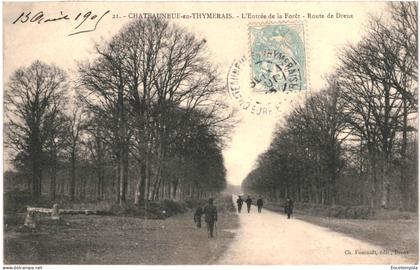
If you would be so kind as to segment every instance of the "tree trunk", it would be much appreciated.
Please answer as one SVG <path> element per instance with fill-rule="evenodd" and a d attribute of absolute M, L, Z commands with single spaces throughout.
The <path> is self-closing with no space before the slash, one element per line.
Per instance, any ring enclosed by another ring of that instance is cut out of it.
<path fill-rule="evenodd" d="M 146 174 L 145 176 L 146 180 L 145 185 L 145 198 L 146 202 L 150 200 L 151 198 L 150 190 L 151 182 L 151 163 L 149 158 L 147 158 Z"/>
<path fill-rule="evenodd" d="M 146 200 L 146 191 L 145 187 L 146 179 L 146 165 L 143 163 L 141 163 L 140 166 L 140 177 L 137 182 L 136 188 L 135 203 L 137 205 L 139 205 L 141 202 Z"/>
<path fill-rule="evenodd" d="M 74 201 L 75 195 L 76 175 L 75 177 L 76 169 L 76 154 L 74 149 L 71 154 L 71 172 L 70 189 L 70 193 L 71 201 Z"/>
<path fill-rule="evenodd" d="M 128 152 L 127 145 L 124 146 L 124 147 L 123 166 L 124 173 L 123 178 L 123 188 L 122 195 L 123 195 L 121 199 L 122 200 L 125 202 L 127 201 L 128 185 L 129 171 L 129 167 Z"/>
<path fill-rule="evenodd" d="M 37 152 L 33 154 L 32 163 L 32 196 L 38 199 L 41 195 L 42 176 L 41 159 L 41 151 L 35 151 Z"/>
<path fill-rule="evenodd" d="M 399 206 L 400 210 L 404 210 L 408 208 L 408 199 L 409 195 L 408 192 L 407 169 L 407 129 L 408 113 L 407 102 L 406 98 L 403 98 L 403 123 L 402 138 L 401 153 L 400 176 L 400 181 L 399 185 L 400 193 L 400 204 Z M 404 94 L 403 97 L 405 96 Z"/>
<path fill-rule="evenodd" d="M 55 151 L 57 150 L 54 150 L 53 165 L 52 163 L 50 186 L 50 197 L 52 201 L 54 201 L 56 197 L 56 184 L 57 166 L 57 159 Z"/>
<path fill-rule="evenodd" d="M 97 200 L 101 201 L 101 200 L 105 199 L 103 198 L 103 194 L 104 176 L 104 169 L 101 165 L 97 171 L 98 182 L 97 183 Z"/>
<path fill-rule="evenodd" d="M 178 180 L 176 179 L 172 181 L 172 199 L 176 199 L 178 186 Z"/>
<path fill-rule="evenodd" d="M 376 157 L 372 157 L 371 155 L 370 160 L 371 158 L 372 174 L 372 180 L 370 190 L 371 188 L 370 197 L 370 204 L 372 208 L 376 207 L 376 197 L 378 196 L 377 191 L 378 180 L 377 179 L 377 166 Z"/>
<path fill-rule="evenodd" d="M 118 160 L 115 173 L 115 180 L 116 184 L 114 188 L 116 189 L 116 192 L 117 198 L 116 198 L 118 203 L 120 203 L 120 180 L 121 169 L 120 158 L 118 157 L 117 156 Z"/>
<path fill-rule="evenodd" d="M 123 174 L 125 173 L 124 166 L 124 162 L 122 157 L 123 153 L 123 148 L 120 149 L 120 154 L 121 156 L 119 162 L 119 166 L 120 170 L 119 175 L 119 204 L 122 205 L 124 204 L 125 200 L 124 180 L 125 175 Z"/>

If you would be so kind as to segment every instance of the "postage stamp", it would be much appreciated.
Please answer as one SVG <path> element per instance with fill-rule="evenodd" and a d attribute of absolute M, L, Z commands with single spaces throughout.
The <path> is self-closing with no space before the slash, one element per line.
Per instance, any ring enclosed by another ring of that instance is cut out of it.
<path fill-rule="evenodd" d="M 263 25 L 250 25 L 249 30 L 251 61 L 251 67 L 252 85 L 255 92 L 266 93 L 307 90 L 306 59 L 305 36 L 305 29 L 303 23 L 296 23 L 289 24 L 283 23 Z"/>
<path fill-rule="evenodd" d="M 289 104 L 297 102 L 309 91 L 308 58 L 306 45 L 305 27 L 304 23 L 296 21 L 288 22 L 284 22 L 248 25 L 249 45 L 249 54 L 242 57 L 234 61 L 229 70 L 227 81 L 228 83 L 228 88 L 232 98 L 236 101 L 241 109 L 258 116 L 274 116 L 280 114 L 289 108 Z"/>

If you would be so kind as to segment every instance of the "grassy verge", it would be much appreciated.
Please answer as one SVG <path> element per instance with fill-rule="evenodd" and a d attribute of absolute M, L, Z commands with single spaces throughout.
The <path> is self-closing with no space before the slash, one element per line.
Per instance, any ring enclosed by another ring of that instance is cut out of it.
<path fill-rule="evenodd" d="M 68 198 L 62 197 L 52 200 L 45 195 L 35 199 L 31 197 L 30 193 L 23 191 L 12 191 L 5 193 L 4 199 L 4 211 L 5 215 L 4 224 L 10 225 L 14 223 L 16 218 L 21 216 L 20 214 L 26 213 L 27 206 L 36 207 L 51 208 L 57 203 L 60 209 L 79 209 L 95 211 L 98 214 L 102 215 L 138 217 L 150 219 L 164 219 L 171 216 L 185 212 L 188 208 L 192 208 L 196 206 L 198 202 L 197 200 L 190 200 L 183 202 L 176 202 L 171 200 L 155 201 L 151 201 L 146 204 L 136 205 L 132 202 L 121 205 L 115 202 L 109 201 L 89 201 L 81 200 L 72 201 Z"/>
<path fill-rule="evenodd" d="M 334 231 L 342 233 L 363 241 L 366 241 L 392 251 L 400 253 L 400 255 L 415 261 L 418 262 L 418 225 L 417 220 L 409 220 L 405 219 L 393 220 L 376 220 L 354 219 L 341 219 L 322 217 L 308 216 L 297 214 L 296 218 L 321 226 L 326 227 Z"/>
<path fill-rule="evenodd" d="M 339 218 L 316 216 L 302 210 L 297 210 L 294 214 L 295 218 L 339 232 L 360 240 L 368 242 L 372 244 L 380 246 L 388 250 L 399 251 L 400 255 L 418 262 L 418 216 L 412 213 L 402 213 L 398 211 L 393 211 L 381 210 L 369 219 L 357 219 Z M 267 208 L 273 211 L 283 213 L 284 210 L 280 207 L 272 206 L 267 206 Z"/>
<path fill-rule="evenodd" d="M 4 263 L 9 264 L 141 264 L 145 265 L 154 264 L 164 265 L 183 264 L 211 264 L 225 251 L 234 235 L 231 231 L 238 226 L 237 216 L 233 214 L 234 209 L 229 195 L 216 199 L 216 205 L 219 210 L 218 235 L 215 239 L 208 240 L 205 226 L 198 230 L 193 222 L 193 215 L 191 210 L 165 219 L 145 219 L 123 216 L 99 216 L 95 215 L 87 216 L 83 215 L 65 216 L 64 221 L 53 222 L 47 218 L 40 220 L 39 225 L 35 231 L 19 229 L 19 225 L 9 225 L 4 232 Z"/>

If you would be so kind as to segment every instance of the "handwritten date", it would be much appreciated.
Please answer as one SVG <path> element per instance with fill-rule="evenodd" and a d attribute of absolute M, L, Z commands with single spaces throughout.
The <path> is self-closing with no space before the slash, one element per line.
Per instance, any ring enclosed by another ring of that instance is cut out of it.
<path fill-rule="evenodd" d="M 13 22 L 14 25 L 19 23 L 24 24 L 36 23 L 38 24 L 55 22 L 60 21 L 65 21 L 74 22 L 75 26 L 72 33 L 68 34 L 70 36 L 83 33 L 92 32 L 96 30 L 98 25 L 103 18 L 111 11 L 108 10 L 101 14 L 98 14 L 90 11 L 83 13 L 80 12 L 74 16 L 68 14 L 61 11 L 59 16 L 47 16 L 42 10 L 36 13 L 28 12 L 22 12 Z"/>

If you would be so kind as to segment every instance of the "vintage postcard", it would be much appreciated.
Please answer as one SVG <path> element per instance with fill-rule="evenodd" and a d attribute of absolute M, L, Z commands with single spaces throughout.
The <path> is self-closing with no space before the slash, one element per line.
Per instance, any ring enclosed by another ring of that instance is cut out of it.
<path fill-rule="evenodd" d="M 320 265 L 386 265 L 386 269 L 417 269 L 418 253 L 418 2 L 240 2 L 236 1 L 204 2 L 183 1 L 177 2 L 37 2 L 30 2 L 3 2 L 3 260 L 3 269 L 40 269 L 60 265 L 131 265 L 297 265 L 305 267 Z"/>

